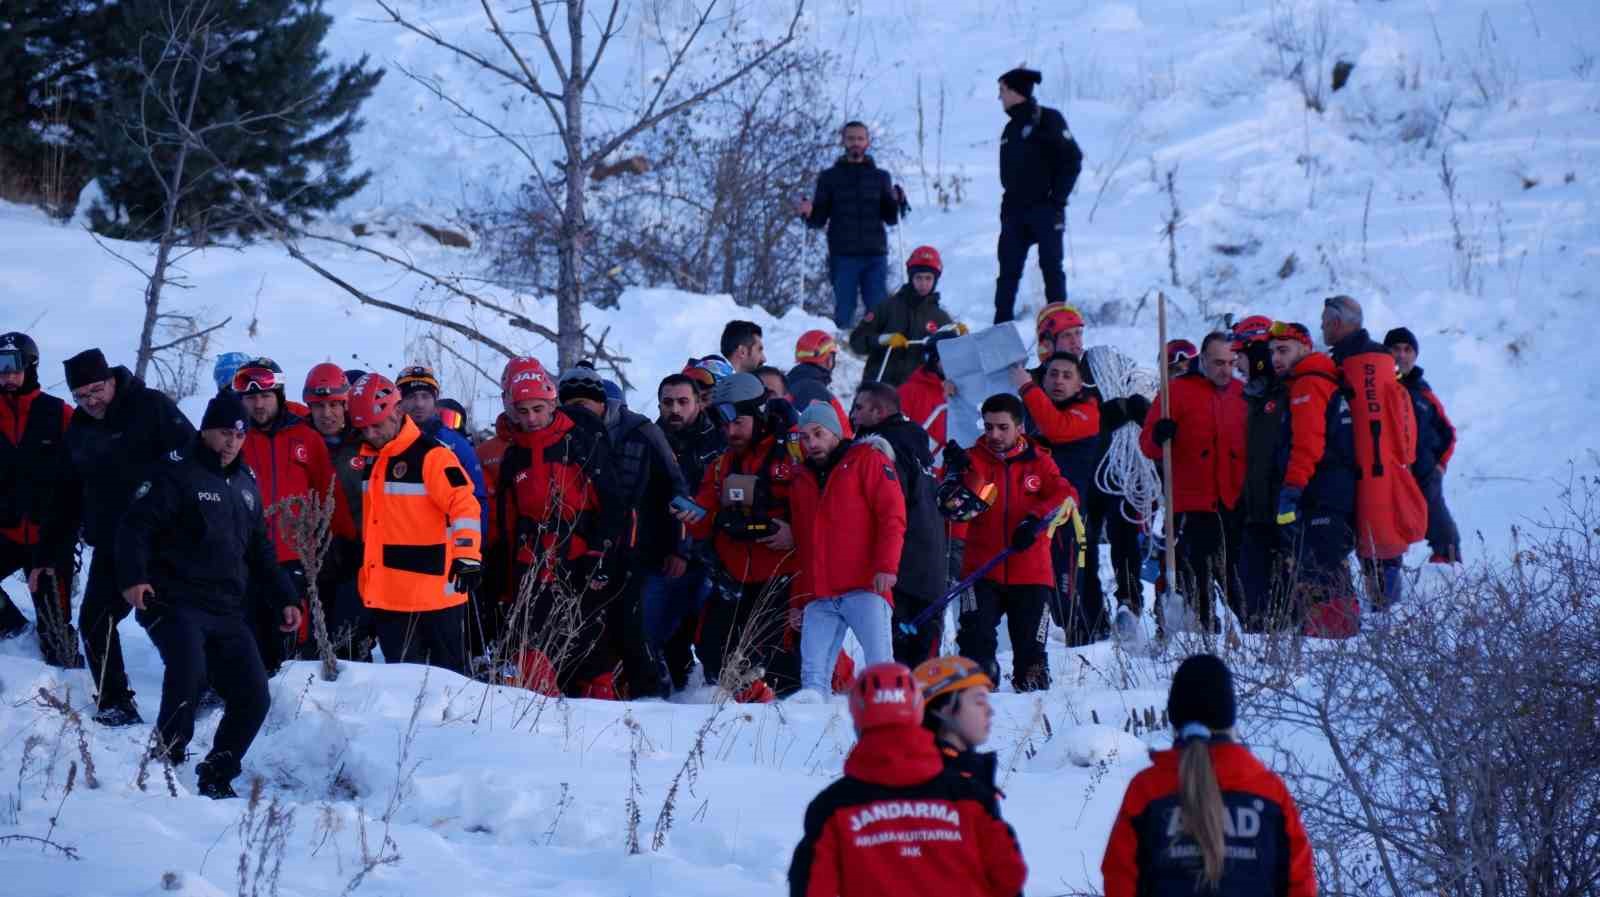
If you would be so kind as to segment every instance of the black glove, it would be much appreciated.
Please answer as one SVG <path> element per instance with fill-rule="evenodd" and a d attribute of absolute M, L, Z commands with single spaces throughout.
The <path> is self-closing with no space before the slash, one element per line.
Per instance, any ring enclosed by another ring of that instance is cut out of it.
<path fill-rule="evenodd" d="M 1036 515 L 1031 514 L 1024 517 L 1018 524 L 1011 537 L 1010 546 L 1012 551 L 1018 553 L 1023 552 L 1030 548 L 1036 540 L 1042 519 Z"/>
<path fill-rule="evenodd" d="M 1127 420 L 1141 425 L 1148 414 L 1151 404 L 1149 399 L 1142 395 L 1134 394 L 1124 400 Z"/>
<path fill-rule="evenodd" d="M 897 184 L 893 189 L 900 217 L 905 217 L 911 213 L 912 209 L 901 186 Z"/>
<path fill-rule="evenodd" d="M 1100 410 L 1101 424 L 1104 431 L 1109 432 L 1114 430 L 1127 421 L 1127 400 L 1123 398 L 1102 400 Z"/>
<path fill-rule="evenodd" d="M 943 450 L 943 455 L 946 471 L 952 473 L 963 474 L 971 469 L 971 460 L 967 452 L 955 440 L 949 440 Z"/>
<path fill-rule="evenodd" d="M 1169 442 L 1178 434 L 1178 424 L 1174 419 L 1164 417 L 1157 420 L 1153 426 L 1152 437 L 1156 445 L 1162 446 Z"/>
<path fill-rule="evenodd" d="M 475 591 L 481 584 L 483 573 L 481 563 L 476 560 L 465 558 L 456 558 L 452 563 L 448 575 L 450 581 L 455 591 L 463 594 Z"/>

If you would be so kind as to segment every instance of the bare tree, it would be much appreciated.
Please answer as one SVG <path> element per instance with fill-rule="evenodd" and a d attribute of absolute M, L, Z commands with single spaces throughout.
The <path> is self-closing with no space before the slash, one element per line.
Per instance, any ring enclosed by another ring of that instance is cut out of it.
<path fill-rule="evenodd" d="M 1600 884 L 1600 684 L 1593 673 L 1600 668 L 1600 597 L 1594 586 L 1600 565 L 1600 483 L 1590 479 L 1573 484 L 1560 511 L 1519 538 L 1512 559 L 1462 571 L 1425 588 L 1386 615 L 1364 622 L 1361 638 L 1312 644 L 1277 662 L 1236 664 L 1249 740 L 1272 749 L 1302 810 L 1316 854 L 1320 890 L 1331 895 L 1437 895 L 1457 897 L 1580 897 Z M 1304 750 L 1320 741 L 1328 752 Z"/>
<path fill-rule="evenodd" d="M 560 366 L 567 367 L 584 355 L 582 311 L 585 283 L 584 254 L 592 249 L 587 201 L 592 173 L 637 138 L 718 93 L 756 69 L 795 40 L 805 0 L 797 0 L 779 36 L 744 38 L 753 17 L 742 0 L 692 0 L 686 3 L 650 3 L 644 10 L 646 28 L 640 30 L 660 66 L 632 103 L 603 95 L 594 80 L 629 20 L 623 0 L 552 0 L 525 4 L 517 0 L 480 0 L 485 20 L 498 45 L 483 53 L 398 10 L 395 3 L 377 0 L 390 22 L 473 64 L 499 82 L 525 93 L 544 111 L 563 155 L 554 165 L 539 161 L 546 151 L 522 128 L 512 129 L 497 123 L 487 103 L 453 93 L 429 77 L 406 73 L 461 115 L 512 147 L 529 166 L 532 181 L 559 222 L 555 287 L 558 314 L 557 341 Z M 521 29 L 514 26 L 513 14 L 533 20 Z"/>

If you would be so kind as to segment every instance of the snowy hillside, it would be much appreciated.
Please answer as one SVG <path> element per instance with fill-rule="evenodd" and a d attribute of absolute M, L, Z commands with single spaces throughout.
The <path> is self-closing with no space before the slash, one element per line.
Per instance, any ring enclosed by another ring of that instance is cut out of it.
<path fill-rule="evenodd" d="M 1154 291 L 1172 301 L 1175 334 L 1197 340 L 1222 315 L 1260 313 L 1315 325 L 1323 297 L 1343 292 L 1362 300 L 1374 335 L 1404 323 L 1419 335 L 1422 363 L 1461 433 L 1446 488 L 1461 527 L 1502 551 L 1510 524 L 1540 510 L 1572 473 L 1600 470 L 1600 368 L 1591 357 L 1600 260 L 1600 21 L 1589 2 L 1501 0 L 1471 3 L 1062 3 L 1036 0 L 811 0 L 805 41 L 839 53 L 841 69 L 817 75 L 881 135 L 875 153 L 905 184 L 917 211 L 891 240 L 895 254 L 929 242 L 945 255 L 944 304 L 973 325 L 990 321 L 998 228 L 996 75 L 1021 62 L 1043 69 L 1042 102 L 1062 108 L 1088 158 L 1069 211 L 1068 291 L 1091 320 L 1088 338 L 1148 359 L 1156 351 Z M 309 680 L 310 667 L 296 664 L 273 680 L 273 714 L 245 765 L 283 809 L 295 812 L 280 876 L 282 894 L 338 894 L 391 837 L 399 862 L 378 866 L 357 893 L 378 894 L 778 895 L 806 802 L 837 772 L 851 739 L 845 706 L 551 703 L 414 668 L 350 668 L 336 687 Z M 89 677 L 42 668 L 26 641 L 0 643 L 0 782 L 0 834 L 45 835 L 80 852 L 76 863 L 33 845 L 0 844 L 7 894 L 120 895 L 249 893 L 239 880 L 244 804 L 192 798 L 193 773 L 179 779 L 174 801 L 156 769 L 141 792 L 136 764 L 147 729 L 83 732 L 99 788 L 63 791 L 69 762 L 82 765 L 77 731 L 33 698 L 42 687 L 85 707 Z M 1099 888 L 1099 853 L 1124 784 L 1167 735 L 1143 730 L 1144 710 L 1163 707 L 1170 660 L 1135 662 L 1106 646 L 1071 653 L 1052 643 L 1053 689 L 1043 697 L 1000 695 L 995 737 L 1012 821 L 1031 867 L 1029 896 Z M 398 67 L 484 92 L 496 90 L 390 24 L 369 0 L 331 0 L 334 52 L 390 66 L 356 141 L 357 161 L 376 170 L 372 185 L 324 225 L 330 233 L 369 223 L 368 245 L 406 254 L 437 270 L 472 275 L 479 258 L 423 238 L 411 223 L 456 221 L 458 210 L 521 179 L 510 152 L 469 129 Z M 417 358 L 437 360 L 445 387 L 487 421 L 495 411 L 498 356 L 386 311 L 361 306 L 270 245 L 195 254 L 185 261 L 184 311 L 231 320 L 212 347 L 274 356 L 295 379 L 318 360 L 389 371 Z M 7 324 L 37 336 L 46 388 L 61 394 L 59 359 L 92 344 L 123 362 L 135 348 L 142 279 L 83 233 L 19 206 L 0 205 L 0 270 Z M 690 356 L 712 352 L 723 320 L 744 316 L 766 326 L 769 357 L 786 366 L 795 337 L 830 321 L 794 312 L 778 320 L 720 297 L 640 289 L 614 309 L 584 314 L 629 363 L 633 405 L 651 410 L 654 384 Z M 440 311 L 445 298 L 419 279 L 349 250 L 308 247 L 319 262 L 377 297 Z M 123 627 L 131 675 L 147 720 L 155 715 L 161 664 L 132 622 Z M 484 40 L 475 0 L 407 3 L 441 31 Z M 553 302 L 490 290 L 488 295 L 554 327 Z M 481 317 L 493 335 L 553 363 L 554 348 Z M 1175 286 L 1161 229 L 1173 206 L 1180 208 Z M 932 181 L 955 177 L 965 198 L 941 210 Z M 630 793 L 638 808 L 642 856 L 628 857 Z M 1039 278 L 1030 261 L 1021 301 L 1038 306 Z M 1355 64 L 1343 90 L 1326 84 L 1337 60 Z M 676 780 L 670 834 L 657 819 Z M 916 144 L 918 89 L 927 112 L 922 149 Z M 216 716 L 203 717 L 195 744 L 208 745 Z M 114 247 L 137 259 L 148 247 Z"/>

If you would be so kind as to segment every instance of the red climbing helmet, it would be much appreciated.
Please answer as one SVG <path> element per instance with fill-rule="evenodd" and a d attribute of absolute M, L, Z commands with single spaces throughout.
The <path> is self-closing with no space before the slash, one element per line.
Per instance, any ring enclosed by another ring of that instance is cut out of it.
<path fill-rule="evenodd" d="M 795 361 L 800 362 L 822 359 L 837 352 L 838 348 L 837 342 L 833 336 L 822 330 L 810 330 L 802 334 L 797 341 L 795 349 Z"/>
<path fill-rule="evenodd" d="M 1069 329 L 1085 327 L 1085 323 L 1081 314 L 1076 308 L 1063 302 L 1049 303 L 1041 308 L 1036 317 L 1036 333 L 1041 339 L 1046 338 L 1053 340 L 1061 333 Z"/>
<path fill-rule="evenodd" d="M 348 397 L 350 422 L 353 427 L 360 428 L 376 426 L 391 416 L 401 399 L 399 391 L 392 381 L 379 373 L 368 373 L 360 378 L 351 389 Z"/>
<path fill-rule="evenodd" d="M 343 370 L 336 364 L 325 362 L 315 366 L 308 372 L 302 392 L 302 401 L 308 405 L 314 402 L 339 401 L 348 401 L 350 384 Z"/>
<path fill-rule="evenodd" d="M 895 726 L 918 726 L 922 722 L 924 706 L 921 690 L 911 670 L 901 663 L 885 662 L 868 666 L 851 687 L 849 701 L 850 710 L 855 727 L 859 733 L 876 728 Z"/>
<path fill-rule="evenodd" d="M 934 247 L 923 245 L 915 248 L 910 255 L 906 263 L 908 278 L 920 268 L 930 271 L 937 277 L 942 275 L 942 261 L 938 252 Z"/>
<path fill-rule="evenodd" d="M 1247 344 L 1266 340 L 1273 323 L 1272 319 L 1262 315 L 1251 315 L 1235 323 L 1231 331 L 1231 348 L 1236 352 L 1242 351 Z"/>
<path fill-rule="evenodd" d="M 546 400 L 557 401 L 557 384 L 539 360 L 532 357 L 518 357 L 509 360 L 502 374 L 502 384 L 505 401 L 512 404 L 525 401 Z"/>

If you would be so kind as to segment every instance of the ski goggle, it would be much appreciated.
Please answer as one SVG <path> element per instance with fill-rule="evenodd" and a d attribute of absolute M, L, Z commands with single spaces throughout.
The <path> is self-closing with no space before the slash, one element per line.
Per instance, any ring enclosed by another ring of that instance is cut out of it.
<path fill-rule="evenodd" d="M 1167 347 L 1166 357 L 1168 366 L 1185 364 L 1197 357 L 1198 352 L 1193 344 L 1186 340 L 1170 342 Z"/>
<path fill-rule="evenodd" d="M 762 410 L 760 402 L 749 402 L 729 403 L 725 402 L 712 405 L 711 410 L 713 418 L 718 424 L 729 425 L 733 424 L 739 417 L 744 416 L 755 418 L 760 416 Z"/>
<path fill-rule="evenodd" d="M 244 367 L 235 372 L 232 382 L 232 389 L 235 393 L 244 394 L 276 390 L 283 386 L 279 375 L 269 369 L 262 367 Z"/>
<path fill-rule="evenodd" d="M 831 338 L 827 338 L 806 349 L 797 349 L 795 355 L 797 361 L 814 358 L 822 358 L 835 353 L 838 349 L 838 343 Z"/>
<path fill-rule="evenodd" d="M 438 409 L 438 415 L 443 425 L 447 428 L 455 430 L 461 429 L 464 424 L 464 417 L 462 413 L 449 408 Z"/>
<path fill-rule="evenodd" d="M 1308 330 L 1302 325 L 1290 322 L 1274 321 L 1268 331 L 1268 338 L 1272 340 L 1291 340 L 1300 342 L 1309 348 L 1313 345 Z"/>
<path fill-rule="evenodd" d="M 26 368 L 25 361 L 20 351 L 10 350 L 0 351 L 0 373 L 17 373 L 24 372 Z"/>

